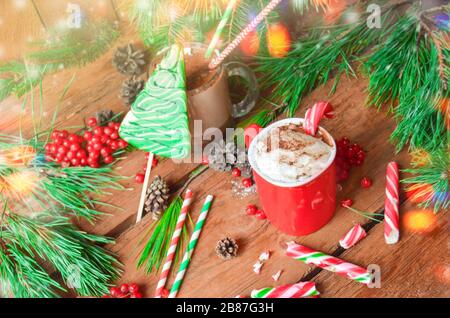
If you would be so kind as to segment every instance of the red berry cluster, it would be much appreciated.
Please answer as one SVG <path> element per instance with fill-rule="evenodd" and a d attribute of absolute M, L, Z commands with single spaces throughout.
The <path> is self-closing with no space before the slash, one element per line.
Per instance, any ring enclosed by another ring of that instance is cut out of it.
<path fill-rule="evenodd" d="M 255 216 L 257 218 L 261 220 L 263 220 L 267 218 L 264 211 L 260 209 L 258 209 L 255 205 L 251 204 L 249 205 L 248 205 L 245 211 L 247 215 L 251 216 Z"/>
<path fill-rule="evenodd" d="M 110 293 L 111 294 L 102 296 L 102 298 L 142 298 L 142 295 L 139 290 L 139 286 L 134 283 L 129 285 L 127 284 L 123 284 L 119 286 L 121 287 L 113 287 L 110 289 Z"/>
<path fill-rule="evenodd" d="M 51 135 L 51 142 L 45 145 L 46 157 L 47 161 L 51 161 L 59 163 L 62 167 L 77 166 L 89 166 L 93 168 L 100 168 L 100 163 L 111 164 L 114 160 L 112 154 L 117 150 L 126 148 L 128 144 L 126 141 L 119 138 L 118 131 L 121 124 L 112 122 L 104 126 L 97 126 L 97 120 L 94 118 L 89 118 L 88 125 L 92 128 L 84 132 L 82 136 L 63 130 L 54 130 Z"/>
<path fill-rule="evenodd" d="M 365 153 L 361 146 L 355 143 L 352 144 L 347 137 L 344 137 L 336 142 L 337 146 L 336 162 L 337 166 L 337 173 L 338 181 L 343 181 L 348 179 L 350 170 L 353 167 L 362 165 L 365 159 L 366 154 Z"/>

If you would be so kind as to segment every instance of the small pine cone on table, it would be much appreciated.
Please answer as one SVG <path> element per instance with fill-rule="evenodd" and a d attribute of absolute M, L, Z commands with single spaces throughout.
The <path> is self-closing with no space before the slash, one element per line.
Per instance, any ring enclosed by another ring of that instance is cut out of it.
<path fill-rule="evenodd" d="M 124 101 L 126 104 L 131 105 L 135 100 L 137 96 L 141 91 L 144 87 L 144 80 L 139 79 L 134 76 L 123 82 L 121 92 L 121 97 Z"/>
<path fill-rule="evenodd" d="M 233 239 L 228 237 L 226 238 L 221 240 L 217 242 L 216 249 L 216 253 L 219 257 L 223 259 L 228 260 L 237 256 L 238 245 L 236 241 Z"/>
<path fill-rule="evenodd" d="M 170 190 L 165 180 L 159 176 L 156 176 L 152 183 L 147 190 L 145 202 L 144 207 L 145 213 L 151 213 L 154 220 L 159 220 L 162 214 L 168 207 L 168 202 L 170 194 Z"/>
<path fill-rule="evenodd" d="M 125 75 L 139 75 L 143 73 L 146 64 L 145 53 L 144 51 L 136 48 L 131 43 L 123 47 L 119 47 L 114 54 L 113 58 L 112 63 L 117 70 L 121 73 Z"/>
<path fill-rule="evenodd" d="M 116 115 L 112 110 L 101 110 L 97 112 L 96 115 L 97 122 L 99 126 L 104 126 L 113 119 Z"/>

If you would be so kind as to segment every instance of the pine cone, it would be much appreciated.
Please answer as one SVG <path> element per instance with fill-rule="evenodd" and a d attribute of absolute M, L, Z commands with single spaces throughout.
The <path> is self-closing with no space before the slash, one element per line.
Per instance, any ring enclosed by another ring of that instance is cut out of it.
<path fill-rule="evenodd" d="M 238 245 L 234 239 L 228 237 L 226 238 L 221 240 L 217 242 L 216 249 L 216 254 L 221 258 L 227 260 L 237 256 Z"/>
<path fill-rule="evenodd" d="M 170 190 L 165 180 L 159 176 L 156 176 L 149 188 L 147 189 L 146 198 L 144 206 L 144 211 L 147 213 L 152 213 L 153 219 L 158 220 L 161 216 L 163 212 L 167 209 L 168 205 L 169 194 Z"/>
<path fill-rule="evenodd" d="M 111 110 L 101 110 L 97 112 L 96 115 L 97 122 L 99 126 L 103 126 L 105 125 L 113 119 L 116 114 Z"/>
<path fill-rule="evenodd" d="M 127 75 L 140 75 L 143 71 L 146 64 L 144 51 L 135 48 L 131 43 L 126 46 L 117 48 L 117 49 L 113 57 L 112 63 L 120 73 Z"/>
<path fill-rule="evenodd" d="M 126 104 L 130 105 L 133 103 L 137 96 L 144 87 L 144 80 L 140 80 L 134 76 L 122 82 L 121 97 L 125 102 Z"/>

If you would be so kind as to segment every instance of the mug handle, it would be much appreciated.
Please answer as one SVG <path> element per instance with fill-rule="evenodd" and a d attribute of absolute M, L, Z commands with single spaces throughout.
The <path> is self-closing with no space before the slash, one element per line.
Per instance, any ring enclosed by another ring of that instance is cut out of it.
<path fill-rule="evenodd" d="M 226 68 L 228 73 L 228 77 L 235 76 L 241 77 L 248 82 L 248 91 L 244 99 L 241 101 L 232 105 L 232 118 L 238 118 L 244 116 L 250 112 L 254 107 L 259 96 L 259 90 L 257 80 L 255 74 L 249 67 L 244 64 L 237 62 L 230 62 L 226 64 Z"/>
<path fill-rule="evenodd" d="M 258 135 L 261 130 L 264 128 L 256 124 L 251 124 L 244 129 L 244 138 L 245 144 L 247 148 L 248 149 L 253 139 Z"/>

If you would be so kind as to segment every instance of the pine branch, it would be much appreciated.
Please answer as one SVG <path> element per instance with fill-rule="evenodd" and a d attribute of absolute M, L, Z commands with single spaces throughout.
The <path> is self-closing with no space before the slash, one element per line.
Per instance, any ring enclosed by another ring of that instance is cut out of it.
<path fill-rule="evenodd" d="M 52 33 L 48 41 L 42 41 L 34 43 L 39 49 L 25 56 L 24 60 L 16 60 L 8 62 L 0 66 L 0 102 L 13 93 L 19 98 L 31 90 L 42 82 L 43 78 L 47 75 L 69 67 L 80 67 L 95 60 L 108 49 L 113 42 L 118 38 L 119 34 L 117 30 L 112 25 L 105 23 L 101 23 L 97 25 L 88 24 L 86 27 L 79 29 L 70 29 L 62 34 Z"/>
<path fill-rule="evenodd" d="M 410 185 L 431 185 L 433 190 L 424 202 L 419 205 L 427 208 L 428 207 L 433 206 L 435 212 L 448 209 L 450 206 L 450 185 L 449 181 L 450 169 L 450 159 L 448 155 L 450 148 L 447 146 L 444 147 L 431 153 L 430 156 L 430 162 L 427 164 L 422 166 L 418 166 L 411 169 L 405 169 L 404 172 L 412 174 L 413 176 L 403 179 L 402 183 Z M 448 140 L 449 134 L 447 133 L 446 139 Z"/>
<path fill-rule="evenodd" d="M 96 196 L 106 195 L 111 190 L 121 190 L 125 188 L 118 183 L 124 178 L 114 174 L 110 166 L 100 168 L 80 167 L 63 168 L 57 164 L 45 161 L 43 151 L 43 144 L 33 139 L 29 141 L 21 139 L 12 139 L 6 136 L 0 136 L 0 153 L 7 156 L 9 152 L 14 151 L 18 165 L 11 165 L 7 163 L 0 163 L 0 180 L 3 190 L 0 196 L 1 200 L 14 199 L 14 209 L 28 213 L 37 213 L 42 209 L 52 211 L 56 214 L 60 214 L 62 210 L 66 213 L 85 218 L 92 222 L 97 215 L 102 214 L 97 210 L 96 205 L 107 205 L 95 199 Z M 26 149 L 30 149 L 22 154 L 23 159 L 18 151 L 20 145 Z M 22 185 L 20 189 L 16 189 L 19 181 Z"/>
<path fill-rule="evenodd" d="M 15 241 L 13 234 L 7 244 L 4 237 L 0 238 L 0 294 L 4 297 L 29 298 L 50 298 L 57 297 L 57 290 L 64 290 L 59 283 L 52 279 L 48 273 L 39 265 L 33 257 L 23 252 Z M 7 233 L 2 233 L 2 236 Z"/>
<path fill-rule="evenodd" d="M 368 104 L 380 108 L 389 103 L 393 112 L 398 121 L 398 125 L 390 138 L 397 143 L 397 151 L 401 150 L 409 141 L 411 149 L 423 148 L 430 149 L 438 149 L 445 141 L 445 122 L 443 116 L 437 109 L 436 104 L 440 102 L 443 89 L 442 82 L 439 75 L 439 55 L 434 43 L 427 34 L 420 33 L 419 28 L 420 21 L 416 15 L 407 14 L 396 23 L 392 33 L 383 44 L 376 48 L 366 64 L 370 74 Z"/>
<path fill-rule="evenodd" d="M 261 84 L 263 88 L 272 88 L 274 101 L 288 104 L 286 111 L 290 117 L 295 113 L 303 97 L 319 85 L 324 84 L 333 76 L 335 76 L 335 84 L 330 92 L 333 93 L 341 75 L 356 76 L 351 64 L 358 60 L 360 55 L 367 51 L 371 46 L 379 42 L 389 31 L 388 23 L 392 18 L 392 14 L 386 12 L 383 23 L 384 27 L 380 29 L 375 28 L 369 29 L 366 25 L 366 19 L 364 15 L 356 24 L 331 27 L 325 31 L 315 30 L 307 36 L 299 39 L 285 58 L 260 57 L 256 70 L 262 74 Z"/>
<path fill-rule="evenodd" d="M 76 229 L 66 217 L 42 214 L 36 218 L 32 219 L 14 214 L 10 214 L 4 221 L 2 233 L 7 233 L 6 240 L 13 243 L 15 249 L 19 248 L 18 252 L 9 249 L 7 253 L 16 257 L 16 267 L 25 267 L 27 259 L 38 257 L 48 262 L 59 272 L 64 282 L 74 287 L 77 293 L 83 296 L 99 296 L 107 293 L 109 284 L 118 277 L 120 271 L 116 268 L 118 261 L 104 249 L 93 244 L 101 244 L 112 243 L 110 239 L 103 237 L 91 235 Z M 41 279 L 41 288 L 32 291 L 31 286 L 26 284 L 17 286 L 10 290 L 15 295 L 55 296 L 50 287 L 59 288 L 59 284 L 53 281 L 49 276 L 44 274 L 42 268 L 32 263 L 39 271 L 29 271 L 25 277 L 25 272 L 16 272 L 16 277 L 7 274 L 12 265 L 10 261 L 1 280 L 8 281 L 10 286 L 25 279 L 29 280 L 35 284 Z M 3 261 L 0 265 L 3 273 Z M 3 253 L 2 257 L 8 254 Z"/>
<path fill-rule="evenodd" d="M 50 65 L 51 68 L 81 67 L 95 60 L 104 52 L 105 52 L 118 37 L 119 33 L 115 27 L 109 23 L 103 22 L 98 24 L 88 24 L 85 28 L 75 29 L 70 29 L 62 34 L 55 33 L 51 35 L 49 40 L 37 42 L 35 44 L 41 49 L 27 55 L 27 60 L 35 64 L 44 65 Z"/>
<path fill-rule="evenodd" d="M 152 234 L 145 247 L 137 264 L 137 268 L 142 267 L 145 263 L 145 269 L 147 273 L 151 273 L 154 270 L 158 271 L 164 261 L 169 247 L 172 234 L 175 229 L 177 220 L 182 206 L 183 201 L 178 195 L 171 203 L 164 213 L 154 229 Z M 183 232 L 185 233 L 187 227 L 183 225 Z M 179 245 L 176 249 L 179 250 Z"/>
<path fill-rule="evenodd" d="M 319 11 L 319 9 L 326 10 L 328 10 L 333 1 L 334 0 L 291 0 L 291 4 L 294 10 L 302 14 L 311 7 L 314 7 L 316 11 Z"/>
<path fill-rule="evenodd" d="M 176 193 L 175 197 L 172 201 L 169 206 L 164 212 L 160 220 L 158 220 L 156 226 L 151 228 L 153 231 L 141 254 L 141 256 L 137 264 L 137 268 L 144 266 L 147 273 L 150 273 L 154 270 L 158 271 L 164 261 L 167 254 L 172 236 L 176 227 L 177 220 L 180 213 L 183 202 L 181 195 L 187 188 L 192 181 L 198 177 L 208 169 L 208 166 L 201 165 L 192 171 L 188 178 Z M 177 263 L 178 257 L 182 250 L 183 243 L 187 238 L 187 227 L 185 223 L 182 229 L 181 239 L 176 249 L 174 263 Z M 189 213 L 187 217 L 189 221 L 190 219 Z M 172 269 L 176 267 L 173 265 Z"/>
<path fill-rule="evenodd" d="M 174 0 L 142 0 L 135 3 L 131 13 L 132 19 L 137 26 L 143 42 L 154 50 L 159 50 L 173 43 L 200 42 L 205 42 L 205 36 L 210 31 L 215 29 L 222 16 L 226 3 L 220 0 L 178 1 Z M 223 38 L 229 41 L 237 35 L 251 20 L 270 0 L 263 0 L 259 1 L 249 0 L 241 0 L 235 9 L 231 20 L 226 27 L 223 33 Z M 279 16 L 274 10 L 269 16 L 267 21 L 272 21 Z M 264 25 L 259 28 L 263 29 Z"/>

